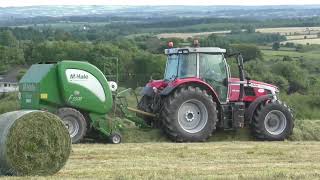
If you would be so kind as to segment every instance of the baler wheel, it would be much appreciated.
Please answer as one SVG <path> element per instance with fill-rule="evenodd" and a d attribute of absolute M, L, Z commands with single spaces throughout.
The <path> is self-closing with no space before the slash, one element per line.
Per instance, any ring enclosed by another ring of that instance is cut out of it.
<path fill-rule="evenodd" d="M 120 133 L 115 132 L 113 133 L 109 136 L 109 138 L 111 143 L 114 144 L 120 144 L 122 139 L 122 137 Z"/>
<path fill-rule="evenodd" d="M 255 112 L 251 126 L 252 133 L 257 139 L 261 140 L 276 141 L 280 141 L 285 139 L 292 134 L 294 125 L 294 118 L 292 113 L 289 107 L 285 104 L 280 101 L 276 100 L 277 101 L 267 103 L 263 103 L 259 106 L 257 108 Z"/>
<path fill-rule="evenodd" d="M 82 114 L 78 110 L 71 108 L 61 108 L 59 109 L 58 110 L 57 115 L 62 119 L 65 125 L 69 132 L 73 144 L 79 143 L 85 136 L 87 131 L 87 124 L 86 120 Z"/>
<path fill-rule="evenodd" d="M 217 116 L 216 104 L 213 100 L 211 96 L 204 90 L 199 89 L 201 88 L 188 86 L 189 87 L 183 87 L 175 91 L 175 92 L 165 99 L 165 102 L 161 113 L 161 117 L 163 124 L 164 130 L 168 137 L 174 141 L 181 142 L 202 142 L 207 140 L 211 136 L 213 132 L 216 128 Z"/>

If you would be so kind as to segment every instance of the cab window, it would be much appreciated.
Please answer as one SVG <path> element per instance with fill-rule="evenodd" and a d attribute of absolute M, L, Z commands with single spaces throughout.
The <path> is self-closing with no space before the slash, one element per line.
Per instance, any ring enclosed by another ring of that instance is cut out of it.
<path fill-rule="evenodd" d="M 227 79 L 227 71 L 223 55 L 221 54 L 210 54 L 200 53 L 199 56 L 199 62 L 200 70 L 199 68 L 200 78 L 201 78 L 206 82 L 212 86 L 218 94 L 221 101 L 226 101 L 227 97 L 227 87 L 225 83 Z"/>

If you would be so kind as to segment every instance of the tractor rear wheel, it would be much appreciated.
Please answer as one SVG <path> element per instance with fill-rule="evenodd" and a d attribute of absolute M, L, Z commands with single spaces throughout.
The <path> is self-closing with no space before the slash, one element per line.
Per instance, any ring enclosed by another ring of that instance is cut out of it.
<path fill-rule="evenodd" d="M 294 119 L 290 109 L 287 105 L 279 101 L 273 101 L 275 102 L 263 103 L 257 107 L 253 119 L 251 126 L 252 132 L 254 136 L 258 139 L 263 140 L 276 141 L 280 141 L 285 139 L 292 134 L 294 125 Z"/>
<path fill-rule="evenodd" d="M 161 113 L 161 117 L 163 122 L 164 130 L 168 137 L 174 141 L 181 142 L 195 142 L 206 141 L 212 134 L 216 127 L 217 118 L 216 103 L 213 101 L 211 96 L 207 94 L 207 92 L 197 87 L 192 87 L 190 86 L 181 88 L 176 91 L 171 95 L 165 99 L 164 107 Z"/>
<path fill-rule="evenodd" d="M 84 137 L 86 135 L 87 129 L 87 124 L 86 120 L 82 114 L 78 110 L 71 108 L 60 108 L 57 113 L 57 114 L 63 121 L 63 122 L 68 130 L 73 144 L 79 143 Z"/>

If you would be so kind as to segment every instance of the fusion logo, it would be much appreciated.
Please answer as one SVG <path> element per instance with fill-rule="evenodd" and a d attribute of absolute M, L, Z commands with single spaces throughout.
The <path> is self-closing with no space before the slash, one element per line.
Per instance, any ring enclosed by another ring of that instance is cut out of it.
<path fill-rule="evenodd" d="M 74 91 L 73 94 L 70 95 L 68 99 L 68 101 L 71 103 L 75 103 L 80 102 L 84 99 L 82 98 L 84 97 L 80 96 L 80 92 L 78 91 Z"/>

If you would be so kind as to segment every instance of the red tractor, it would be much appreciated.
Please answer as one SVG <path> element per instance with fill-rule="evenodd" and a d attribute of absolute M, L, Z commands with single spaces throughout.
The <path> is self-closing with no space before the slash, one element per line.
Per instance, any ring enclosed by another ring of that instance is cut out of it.
<path fill-rule="evenodd" d="M 161 127 L 171 140 L 179 142 L 191 142 L 206 141 L 217 128 L 228 130 L 234 130 L 244 127 L 250 127 L 252 133 L 257 139 L 264 140 L 283 140 L 293 133 L 294 119 L 289 107 L 278 99 L 279 90 L 276 86 L 269 84 L 252 80 L 244 76 L 243 59 L 241 54 L 237 54 L 237 62 L 239 70 L 239 78 L 231 78 L 230 69 L 226 59 L 226 50 L 214 47 L 201 47 L 173 48 L 170 42 L 171 48 L 164 51 L 167 56 L 167 61 L 165 73 L 163 80 L 152 80 L 145 86 L 142 92 L 142 97 L 138 105 L 140 110 L 158 115 Z M 149 123 L 157 122 L 153 117 L 143 117 Z"/>

